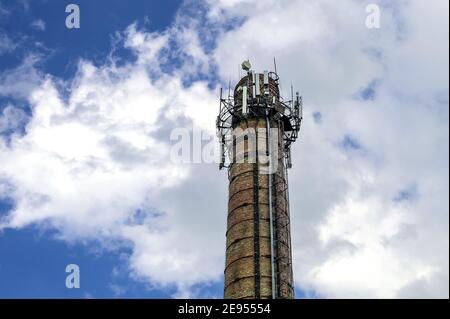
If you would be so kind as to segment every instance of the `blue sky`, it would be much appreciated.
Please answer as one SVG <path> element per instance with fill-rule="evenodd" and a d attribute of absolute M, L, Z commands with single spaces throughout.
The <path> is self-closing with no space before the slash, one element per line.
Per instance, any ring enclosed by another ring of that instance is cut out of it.
<path fill-rule="evenodd" d="M 70 2 L 51 0 L 48 1 L 2 1 L 2 8 L 10 13 L 1 15 L 0 26 L 12 39 L 24 39 L 24 45 L 18 53 L 2 56 L 0 67 L 3 69 L 18 64 L 27 50 L 32 49 L 34 43 L 41 42 L 44 48 L 43 53 L 51 52 L 45 59 L 43 67 L 46 72 L 65 78 L 70 77 L 75 72 L 77 60 L 83 58 L 103 61 L 105 57 L 110 51 L 115 32 L 123 30 L 134 21 L 138 21 L 153 31 L 164 30 L 171 22 L 181 1 L 171 0 L 162 2 L 136 1 L 131 5 L 119 0 L 105 1 L 89 1 L 83 0 L 75 2 L 81 7 L 82 26 L 78 31 L 65 28 L 65 21 L 66 17 L 65 8 Z M 38 30 L 31 25 L 35 20 L 41 20 L 45 22 L 45 30 Z"/>
<path fill-rule="evenodd" d="M 66 80 L 71 80 L 77 70 L 77 64 L 80 58 L 102 65 L 114 46 L 116 34 L 135 22 L 144 28 L 153 32 L 163 31 L 171 24 L 181 1 L 170 0 L 161 2 L 133 1 L 132 5 L 119 0 L 77 1 L 81 9 L 81 27 L 78 31 L 65 28 L 65 10 L 66 2 L 54 0 L 48 1 L 1 1 L 1 7 L 4 11 L 0 23 L 0 29 L 13 41 L 20 43 L 14 51 L 3 53 L 0 62 L 0 72 L 17 67 L 30 52 L 43 56 L 39 63 L 39 71 Z M 29 226 L 20 230 L 5 229 L 0 235 L 0 298 L 169 298 L 176 290 L 170 287 L 157 288 L 132 276 L 124 263 L 129 252 L 128 248 L 106 249 L 88 249 L 84 243 L 70 243 L 58 240 L 55 231 Z M 66 289 L 65 284 L 65 265 L 74 263 L 80 266 L 82 282 L 80 289 Z M 207 295 L 221 296 L 223 288 L 220 282 L 200 288 L 200 295 Z M 1 96 L 2 105 L 0 111 L 9 103 L 14 103 L 30 114 L 30 108 L 24 100 Z M 136 59 L 129 50 L 119 48 L 114 53 L 120 64 Z M 5 198 L 0 201 L 0 215 L 6 215 L 14 205 L 13 201 Z M 38 20 L 44 21 L 44 29 L 38 29 L 32 25 Z M 17 127 L 15 131 L 3 132 L 5 136 L 21 130 Z"/>
<path fill-rule="evenodd" d="M 69 2 L 52 0 L 48 1 L 1 1 L 1 9 L 9 11 L 0 17 L 0 27 L 11 39 L 21 41 L 20 47 L 13 52 L 3 54 L 0 59 L 0 72 L 17 66 L 28 52 L 32 51 L 44 54 L 45 58 L 40 66 L 41 71 L 69 80 L 76 70 L 78 58 L 103 61 L 111 49 L 115 32 L 123 30 L 133 22 L 137 21 L 153 31 L 164 30 L 171 22 L 181 1 L 170 0 L 158 2 L 134 1 L 132 5 L 126 2 L 117 0 L 81 1 L 75 2 L 80 6 L 82 26 L 79 30 L 70 30 L 65 27 L 65 7 Z M 50 231 L 42 231 L 35 227 L 28 227 L 22 230 L 5 230 L 0 235 L 0 298 L 112 298 L 120 296 L 126 298 L 169 298 L 174 289 L 158 290 L 130 277 L 128 271 L 123 269 L 121 255 L 127 253 L 126 248 L 112 252 L 105 250 L 89 251 L 84 244 L 69 244 L 54 239 L 54 234 Z M 82 274 L 82 284 L 80 289 L 66 289 L 65 284 L 65 266 L 71 263 L 79 264 Z M 0 215 L 7 213 L 13 204 L 4 199 L 0 201 Z M 45 30 L 35 30 L 30 24 L 38 19 L 45 21 Z M 222 286 L 212 287 L 220 293 Z M 42 43 L 42 47 L 36 47 L 35 42 Z M 126 51 L 122 55 L 127 58 Z"/>
<path fill-rule="evenodd" d="M 214 136 L 220 86 L 238 81 L 238 64 L 249 57 L 256 71 L 271 68 L 275 56 L 283 89 L 292 83 L 304 98 L 304 117 L 300 137 L 292 149 L 293 167 L 289 173 L 295 286 L 298 298 L 369 298 L 448 297 L 448 1 L 377 1 L 381 14 L 381 28 L 370 29 L 365 25 L 367 1 L 255 0 L 153 1 L 79 0 L 81 29 L 65 28 L 65 2 L 58 0 L 0 0 L 0 297 L 117 298 L 222 297 L 226 217 L 227 177 L 215 164 L 181 164 L 171 161 L 169 135 L 174 128 L 201 129 L 207 136 Z M 81 266 L 81 289 L 65 289 L 65 265 L 73 263 Z"/>

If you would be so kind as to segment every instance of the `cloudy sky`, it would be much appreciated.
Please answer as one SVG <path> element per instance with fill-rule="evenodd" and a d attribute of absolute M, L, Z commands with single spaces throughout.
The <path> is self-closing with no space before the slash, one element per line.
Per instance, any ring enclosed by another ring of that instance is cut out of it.
<path fill-rule="evenodd" d="M 291 82 L 304 98 L 304 119 L 299 140 L 293 146 L 293 168 L 289 171 L 295 287 L 298 298 L 449 298 L 449 3 L 445 0 L 419 0 L 373 1 L 380 9 L 380 28 L 366 28 L 366 7 L 371 1 L 253 0 L 155 1 L 77 0 L 80 10 L 80 29 L 68 29 L 65 25 L 67 1 L 0 0 L 0 297 L 222 297 L 227 198 L 227 175 L 214 163 L 189 164 L 171 161 L 171 133 L 176 127 L 203 131 L 207 139 L 214 136 L 220 88 L 239 80 L 238 64 L 249 57 L 256 71 L 272 68 L 275 56 L 285 96 Z M 65 265 L 75 263 L 81 268 L 81 289 L 65 288 Z"/>

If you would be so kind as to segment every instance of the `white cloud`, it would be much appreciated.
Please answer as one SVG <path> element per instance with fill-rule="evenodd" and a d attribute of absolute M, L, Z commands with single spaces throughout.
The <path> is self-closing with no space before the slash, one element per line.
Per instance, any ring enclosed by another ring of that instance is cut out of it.
<path fill-rule="evenodd" d="M 31 27 L 38 31 L 45 31 L 46 27 L 46 25 L 45 21 L 41 19 L 37 19 L 37 20 L 32 21 L 30 25 L 31 25 Z"/>
<path fill-rule="evenodd" d="M 137 62 L 118 67 L 114 62 L 96 68 L 88 61 L 80 61 L 77 74 L 71 83 L 64 84 L 70 93 L 64 100 L 57 89 L 62 82 L 39 73 L 30 59 L 26 60 L 16 69 L 4 72 L 0 85 L 2 95 L 21 97 L 31 102 L 32 116 L 26 126 L 26 135 L 12 137 L 9 146 L 2 140 L 0 147 L 0 177 L 13 186 L 2 190 L 3 194 L 15 200 L 14 210 L 1 222 L 2 227 L 21 228 L 33 223 L 59 230 L 59 237 L 66 240 L 98 239 L 108 246 L 108 240 L 123 241 L 134 248 L 129 262 L 134 276 L 149 280 L 156 286 L 176 285 L 180 294 L 187 294 L 191 285 L 220 279 L 222 252 L 214 257 L 204 255 L 215 244 L 222 247 L 223 235 L 204 243 L 204 238 L 190 235 L 182 222 L 197 217 L 199 226 L 209 219 L 181 207 L 173 208 L 164 201 L 176 201 L 176 189 L 185 183 L 191 167 L 171 164 L 169 157 L 169 132 L 181 118 L 193 123 L 208 126 L 200 112 L 211 114 L 213 123 L 216 109 L 216 98 L 203 81 L 188 87 L 183 87 L 179 73 L 172 76 L 160 71 L 161 50 L 167 48 L 170 31 L 164 34 L 149 34 L 138 31 L 133 24 L 125 32 L 124 45 L 134 50 L 139 57 Z M 1 124 L 11 126 L 10 108 L 4 111 Z M 138 209 L 142 212 L 140 218 L 133 217 Z M 197 201 L 202 193 L 191 197 Z"/>
<path fill-rule="evenodd" d="M 9 104 L 3 109 L 0 115 L 0 133 L 4 133 L 8 131 L 15 131 L 23 126 L 26 121 L 27 117 L 24 111 Z"/>
<path fill-rule="evenodd" d="M 222 14 L 246 16 L 242 26 L 224 34 L 214 55 L 224 78 L 247 56 L 259 70 L 267 67 L 275 56 L 285 93 L 290 79 L 304 96 L 305 116 L 300 139 L 293 148 L 294 167 L 290 173 L 291 206 L 294 253 L 294 272 L 297 286 L 324 297 L 448 297 L 448 14 L 448 3 L 402 2 L 393 7 L 388 4 L 382 7 L 382 28 L 376 31 L 365 28 L 365 2 L 271 1 L 245 1 L 219 2 L 214 9 Z M 379 79 L 374 101 L 364 101 L 353 96 L 375 79 Z M 364 149 L 348 155 L 339 146 L 345 135 L 354 136 Z M 394 201 L 400 192 L 416 185 L 418 194 L 407 206 Z M 314 123 L 312 112 L 321 112 L 321 124 Z"/>
<path fill-rule="evenodd" d="M 181 11 L 173 26 L 161 33 L 144 32 L 132 24 L 123 34 L 123 45 L 137 53 L 136 62 L 118 66 L 113 60 L 97 67 L 88 61 L 81 61 L 73 82 L 65 83 L 69 96 L 63 98 L 58 91 L 60 81 L 36 72 L 36 61 L 30 58 L 17 68 L 0 74 L 0 94 L 28 99 L 33 109 L 24 136 L 13 136 L 8 146 L 2 140 L 0 149 L 0 195 L 12 197 L 17 205 L 0 227 L 22 228 L 32 223 L 57 229 L 64 240 L 99 239 L 107 248 L 112 240 L 132 246 L 129 265 L 133 275 L 156 286 L 177 286 L 177 296 L 193 295 L 192 285 L 220 280 L 223 269 L 227 177 L 213 165 L 182 165 L 169 162 L 169 132 L 175 126 L 195 126 L 213 133 L 218 102 L 217 89 L 210 89 L 204 80 L 185 87 L 182 81 L 200 73 L 210 75 L 217 65 L 221 82 L 235 78 L 238 64 L 248 56 L 257 70 L 269 68 L 275 55 L 285 92 L 290 79 L 305 97 L 305 116 L 300 139 L 293 148 L 293 168 L 290 172 L 290 190 L 294 254 L 294 273 L 297 287 L 324 297 L 448 297 L 448 3 L 411 1 L 382 7 L 382 28 L 376 31 L 365 28 L 365 6 L 363 2 L 291 1 L 213 1 L 206 16 L 187 16 Z M 201 42 L 208 37 L 204 24 L 221 26 L 233 16 L 246 19 L 234 28 L 216 30 L 217 49 L 205 50 Z M 354 96 L 376 78 L 380 81 L 373 99 L 366 101 Z M 353 136 L 363 149 L 348 153 L 341 146 L 345 135 Z M 400 200 L 399 193 L 416 189 L 413 198 Z M 175 57 L 180 64 L 168 71 L 163 68 Z M 314 123 L 313 112 L 321 112 L 321 123 Z"/>
<path fill-rule="evenodd" d="M 4 8 L 1 2 L 0 4 L 0 16 L 6 16 L 10 14 L 10 11 Z"/>
<path fill-rule="evenodd" d="M 350 197 L 341 205 L 337 205 L 331 210 L 324 223 L 319 226 L 319 238 L 323 247 L 341 242 L 341 247 L 334 247 L 328 256 L 327 260 L 319 267 L 312 269 L 309 275 L 320 292 L 330 297 L 377 298 L 396 298 L 399 289 L 417 280 L 427 279 L 443 271 L 429 261 L 418 258 L 412 253 L 401 249 L 410 242 L 414 241 L 418 231 L 416 216 L 411 213 L 413 207 L 405 207 L 401 204 L 392 204 L 381 201 L 375 198 L 366 198 L 357 202 Z"/>
<path fill-rule="evenodd" d="M 39 57 L 33 54 L 30 54 L 24 59 L 20 65 L 13 69 L 0 72 L 0 95 L 10 97 L 17 99 L 28 99 L 32 90 L 42 82 L 44 77 L 36 68 L 36 64 L 39 60 Z"/>
<path fill-rule="evenodd" d="M 1 32 L 1 29 L 0 32 L 0 55 L 11 52 L 16 48 L 16 44 L 11 40 L 7 34 Z"/>

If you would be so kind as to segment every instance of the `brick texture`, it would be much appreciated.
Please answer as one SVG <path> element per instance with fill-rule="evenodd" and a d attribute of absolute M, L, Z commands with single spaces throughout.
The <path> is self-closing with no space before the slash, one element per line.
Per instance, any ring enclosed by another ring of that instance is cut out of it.
<path fill-rule="evenodd" d="M 229 169 L 229 196 L 226 241 L 226 256 L 224 294 L 225 298 L 240 299 L 257 298 L 272 298 L 272 279 L 269 210 L 269 176 L 266 171 L 267 166 L 249 163 L 247 153 L 256 145 L 240 138 L 236 143 L 237 154 L 245 161 L 232 164 Z M 274 246 L 275 268 L 278 298 L 293 298 L 289 213 L 286 186 L 287 188 L 283 156 L 282 125 L 274 120 L 271 126 L 279 129 L 278 153 L 278 168 L 272 175 L 272 203 L 275 246 Z M 267 141 L 265 131 L 267 121 L 263 118 L 253 118 L 236 124 L 242 129 L 264 129 L 262 135 L 259 130 L 256 137 L 258 150 L 265 152 Z M 257 215 L 258 220 L 254 220 Z"/>

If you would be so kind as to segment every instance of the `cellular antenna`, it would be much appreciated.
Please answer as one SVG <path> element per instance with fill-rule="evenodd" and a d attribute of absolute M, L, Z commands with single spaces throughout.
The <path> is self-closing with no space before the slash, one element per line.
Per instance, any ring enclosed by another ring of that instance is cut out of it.
<path fill-rule="evenodd" d="M 242 68 L 243 70 L 248 72 L 248 70 L 249 72 L 251 68 L 251 64 L 248 59 L 244 61 L 243 60 L 241 67 L 242 65 Z"/>

